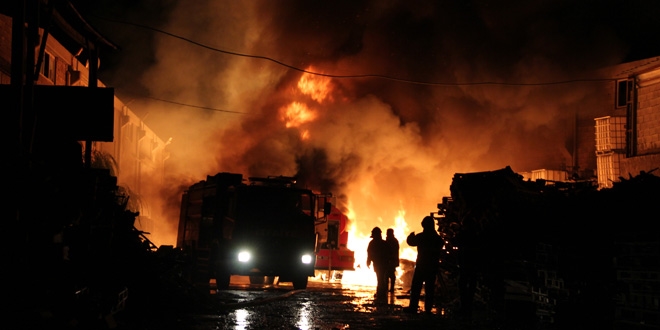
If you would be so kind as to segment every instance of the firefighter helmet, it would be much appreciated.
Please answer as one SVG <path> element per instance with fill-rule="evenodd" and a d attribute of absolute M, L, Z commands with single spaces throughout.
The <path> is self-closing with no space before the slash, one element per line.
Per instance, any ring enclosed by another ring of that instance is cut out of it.
<path fill-rule="evenodd" d="M 378 237 L 382 237 L 382 230 L 378 227 L 374 227 L 371 232 L 371 238 Z"/>
<path fill-rule="evenodd" d="M 430 216 L 425 216 L 421 223 L 421 224 L 423 228 L 427 228 L 434 229 L 435 223 L 435 222 L 434 218 Z"/>

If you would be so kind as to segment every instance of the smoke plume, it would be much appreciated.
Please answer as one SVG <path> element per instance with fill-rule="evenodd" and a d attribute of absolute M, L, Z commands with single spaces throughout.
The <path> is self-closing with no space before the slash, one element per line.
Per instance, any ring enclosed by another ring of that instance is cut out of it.
<path fill-rule="evenodd" d="M 572 163 L 575 116 L 594 120 L 594 95 L 607 85 L 601 82 L 545 83 L 589 78 L 593 69 L 619 63 L 627 54 L 628 47 L 611 23 L 610 10 L 567 1 L 503 1 L 496 4 L 486 1 L 240 1 L 197 0 L 160 3 L 155 28 L 172 34 L 155 33 L 141 45 L 151 48 L 138 76 L 129 81 L 119 79 L 122 68 L 109 75 L 119 89 L 153 97 L 136 99 L 131 108 L 147 115 L 144 121 L 165 139 L 172 137 L 172 157 L 168 165 L 172 187 L 182 187 L 222 171 L 242 173 L 246 176 L 297 175 L 311 188 L 337 195 L 341 208 L 348 212 L 358 231 L 367 235 L 373 226 L 392 227 L 402 215 L 409 230 L 421 230 L 419 223 L 448 193 L 454 173 L 495 170 L 509 165 L 518 172 L 540 169 L 560 169 Z M 179 210 L 172 210 L 170 221 L 175 222 Z M 139 46 L 128 39 L 119 39 L 133 47 Z M 152 99 L 176 101 L 177 105 Z"/>

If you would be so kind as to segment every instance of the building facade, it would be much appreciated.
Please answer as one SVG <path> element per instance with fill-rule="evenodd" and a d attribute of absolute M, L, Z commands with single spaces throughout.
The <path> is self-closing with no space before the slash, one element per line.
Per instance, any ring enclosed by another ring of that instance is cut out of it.
<path fill-rule="evenodd" d="M 612 106 L 609 116 L 595 118 L 596 137 L 596 150 L 599 188 L 611 188 L 613 183 L 639 174 L 643 172 L 651 172 L 656 175 L 660 175 L 660 56 L 629 63 L 625 63 L 608 69 L 616 80 L 612 87 L 612 92 L 609 101 Z"/>
<path fill-rule="evenodd" d="M 119 99 L 114 96 L 114 109 L 111 141 L 93 141 L 89 144 L 84 141 L 79 141 L 82 153 L 80 156 L 82 161 L 87 146 L 91 146 L 92 166 L 109 168 L 112 175 L 116 176 L 118 186 L 123 187 L 130 197 L 128 205 L 131 211 L 140 212 L 135 226 L 148 233 L 153 230 L 159 214 L 156 210 L 158 203 L 157 193 L 164 183 L 165 162 L 169 158 L 168 143 L 162 139 L 152 130 Z M 37 47 L 34 51 L 34 59 L 41 62 L 39 70 L 35 70 L 35 85 L 90 87 L 90 70 L 85 58 L 74 53 L 51 35 L 46 37 L 45 47 Z M 11 83 L 12 37 L 12 17 L 0 13 L 0 76 L 0 84 L 7 86 Z M 44 29 L 39 29 L 39 40 L 43 40 L 45 35 Z M 97 87 L 107 87 L 98 79 L 95 83 Z M 55 111 L 67 111 L 66 107 Z"/>
<path fill-rule="evenodd" d="M 626 107 L 627 118 L 626 145 L 626 157 L 622 161 L 622 169 L 623 173 L 637 174 L 643 171 L 659 170 L 660 164 L 660 56 L 651 60 L 648 65 L 634 70 L 629 76 L 627 80 L 628 85 L 633 85 Z"/>

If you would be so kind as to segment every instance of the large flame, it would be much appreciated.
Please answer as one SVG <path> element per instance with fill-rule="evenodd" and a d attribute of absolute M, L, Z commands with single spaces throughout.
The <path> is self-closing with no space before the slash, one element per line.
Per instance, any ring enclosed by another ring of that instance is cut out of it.
<path fill-rule="evenodd" d="M 348 212 L 347 216 L 350 220 L 348 248 L 355 252 L 355 271 L 346 272 L 342 278 L 343 284 L 375 285 L 375 274 L 372 267 L 366 266 L 367 254 L 367 247 L 371 239 L 370 237 L 371 229 L 378 225 L 385 234 L 386 229 L 392 228 L 395 236 L 400 240 L 400 259 L 416 260 L 416 251 L 405 244 L 405 238 L 410 232 L 406 217 L 406 213 L 403 204 L 390 219 L 379 217 L 376 222 L 364 217 L 374 212 L 369 207 L 379 207 L 378 203 L 367 206 L 361 202 L 357 202 L 356 199 L 367 196 L 371 199 L 375 194 L 370 189 L 378 189 L 371 176 L 364 176 L 354 182 L 360 193 L 356 195 L 347 195 L 345 200 Z M 310 106 L 300 99 L 292 100 L 284 109 L 281 119 L 284 123 L 285 127 L 290 128 L 294 127 L 302 129 L 304 124 L 311 124 L 319 117 L 310 108 L 314 105 L 322 111 L 327 108 L 320 107 L 321 103 L 331 103 L 333 99 L 333 86 L 329 77 L 317 76 L 306 73 L 301 76 L 296 85 L 300 94 L 312 96 L 308 101 Z M 309 137 L 309 131 L 305 128 L 301 133 L 306 141 Z M 312 66 L 306 70 L 313 70 Z M 401 275 L 401 268 L 398 273 Z"/>

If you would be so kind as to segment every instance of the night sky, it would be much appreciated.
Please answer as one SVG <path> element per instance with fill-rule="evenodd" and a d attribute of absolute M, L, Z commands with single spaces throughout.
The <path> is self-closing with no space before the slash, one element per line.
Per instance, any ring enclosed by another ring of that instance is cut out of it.
<path fill-rule="evenodd" d="M 609 77 L 594 76 L 595 69 L 659 55 L 660 1 L 516 1 L 322 1 L 100 0 L 77 5 L 91 24 L 121 49 L 102 58 L 99 78 L 125 103 L 165 140 L 173 137 L 169 182 L 195 182 L 223 170 L 251 175 L 301 175 L 314 188 L 335 192 L 366 232 L 374 225 L 392 226 L 402 217 L 413 227 L 448 194 L 453 173 L 493 170 L 509 166 L 518 172 L 540 169 L 558 169 L 571 163 L 572 121 L 576 113 L 590 118 L 595 96 Z"/>

